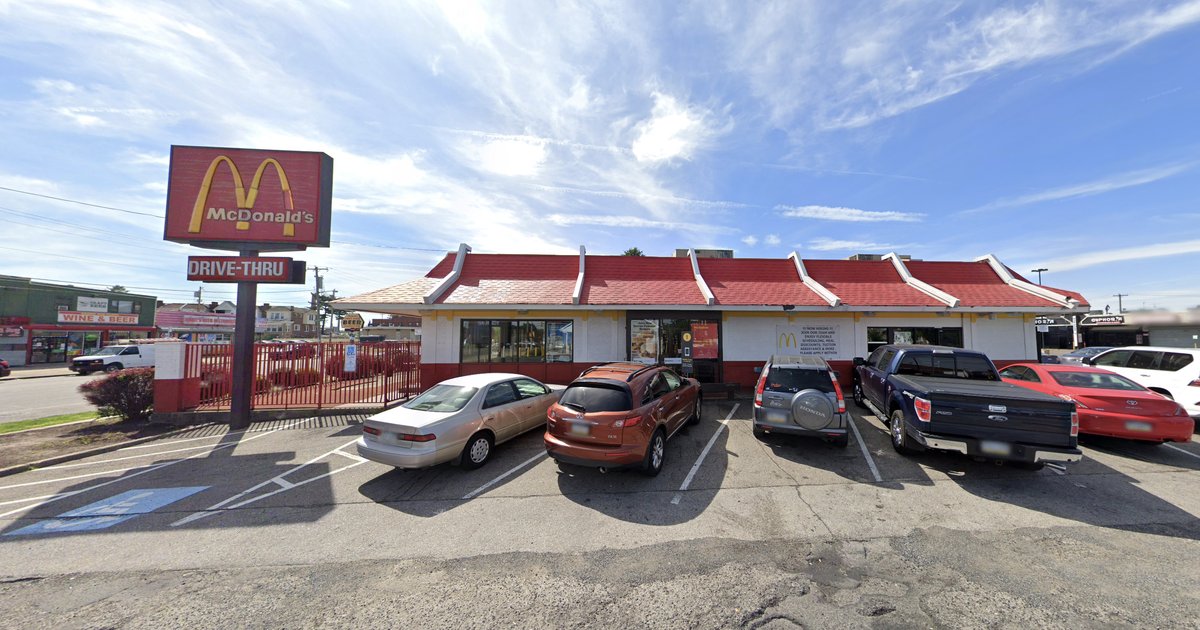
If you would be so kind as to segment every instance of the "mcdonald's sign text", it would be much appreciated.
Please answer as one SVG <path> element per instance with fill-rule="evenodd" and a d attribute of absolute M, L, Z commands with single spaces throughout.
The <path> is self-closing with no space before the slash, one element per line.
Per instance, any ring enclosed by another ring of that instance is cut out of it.
<path fill-rule="evenodd" d="M 328 247 L 332 193 L 332 158 L 325 153 L 181 146 L 172 145 L 164 239 L 218 249 L 253 249 L 255 244 L 266 250 L 301 250 L 311 246 Z"/>
<path fill-rule="evenodd" d="M 263 257 L 209 256 L 192 256 L 188 258 L 187 281 L 212 282 L 240 282 L 287 283 L 304 282 L 304 263 L 294 261 L 290 258 Z"/>

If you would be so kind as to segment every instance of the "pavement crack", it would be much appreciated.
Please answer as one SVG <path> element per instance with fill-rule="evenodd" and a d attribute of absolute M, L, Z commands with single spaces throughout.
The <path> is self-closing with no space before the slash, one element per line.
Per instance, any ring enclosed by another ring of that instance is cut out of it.
<path fill-rule="evenodd" d="M 802 495 L 800 486 L 796 486 L 795 489 L 798 499 L 805 505 L 826 530 L 830 537 L 836 540 L 839 539 L 821 516 Z"/>
<path fill-rule="evenodd" d="M 42 576 L 27 576 L 29 577 L 24 577 L 0 579 L 0 584 L 12 584 L 41 581 L 46 578 Z"/>

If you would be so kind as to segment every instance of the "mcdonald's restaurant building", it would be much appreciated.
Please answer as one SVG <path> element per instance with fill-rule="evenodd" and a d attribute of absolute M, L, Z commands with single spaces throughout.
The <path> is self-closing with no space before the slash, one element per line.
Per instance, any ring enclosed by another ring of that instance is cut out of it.
<path fill-rule="evenodd" d="M 1088 303 L 1079 293 L 1032 284 L 990 254 L 973 261 L 913 261 L 897 255 L 859 256 L 849 260 L 805 260 L 794 253 L 783 259 L 705 258 L 688 249 L 679 257 L 589 256 L 581 246 L 579 255 L 472 254 L 466 244 L 446 256 L 422 278 L 336 301 L 341 309 L 420 316 L 422 333 L 422 386 L 456 376 L 484 372 L 517 372 L 555 383 L 570 383 L 583 369 L 599 363 L 625 360 L 684 367 L 684 332 L 691 332 L 692 374 L 702 382 L 732 384 L 744 389 L 752 388 L 763 363 L 774 353 L 813 354 L 826 358 L 848 383 L 852 360 L 888 343 L 936 344 L 982 350 L 999 365 L 1038 358 L 1035 317 L 1088 312 Z"/>

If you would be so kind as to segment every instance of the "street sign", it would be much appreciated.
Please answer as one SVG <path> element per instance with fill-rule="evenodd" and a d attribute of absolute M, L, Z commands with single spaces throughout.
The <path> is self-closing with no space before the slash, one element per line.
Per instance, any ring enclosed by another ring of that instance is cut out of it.
<path fill-rule="evenodd" d="M 683 376 L 691 376 L 694 368 L 694 359 L 693 355 L 694 347 L 694 343 L 693 336 L 691 332 L 686 331 L 682 333 L 681 344 L 681 370 Z"/>
<path fill-rule="evenodd" d="M 356 372 L 357 362 L 356 363 L 357 349 L 354 344 L 348 344 L 345 349 L 344 362 L 343 371 L 349 373 Z"/>
<path fill-rule="evenodd" d="M 350 332 L 356 332 L 362 329 L 364 325 L 364 321 L 362 317 L 356 313 L 349 313 L 343 317 L 341 321 L 343 329 Z"/>
<path fill-rule="evenodd" d="M 1041 333 L 1045 333 L 1049 332 L 1050 325 L 1037 325 L 1036 328 L 1037 332 Z"/>
<path fill-rule="evenodd" d="M 1080 322 L 1080 325 L 1088 326 L 1091 325 L 1125 325 L 1125 319 L 1123 315 L 1085 315 Z"/>
<path fill-rule="evenodd" d="M 295 261 L 291 258 L 218 256 L 188 256 L 187 278 L 189 281 L 210 282 L 251 282 L 305 284 L 305 261 Z"/>

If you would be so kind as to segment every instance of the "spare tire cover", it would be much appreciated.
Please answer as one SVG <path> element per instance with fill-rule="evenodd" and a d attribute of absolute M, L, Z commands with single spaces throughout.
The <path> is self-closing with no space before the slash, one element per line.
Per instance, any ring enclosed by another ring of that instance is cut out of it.
<path fill-rule="evenodd" d="M 791 406 L 792 421 L 801 427 L 811 430 L 820 430 L 830 425 L 834 419 L 834 406 L 825 393 L 815 389 L 807 389 L 799 391 L 792 397 Z"/>

